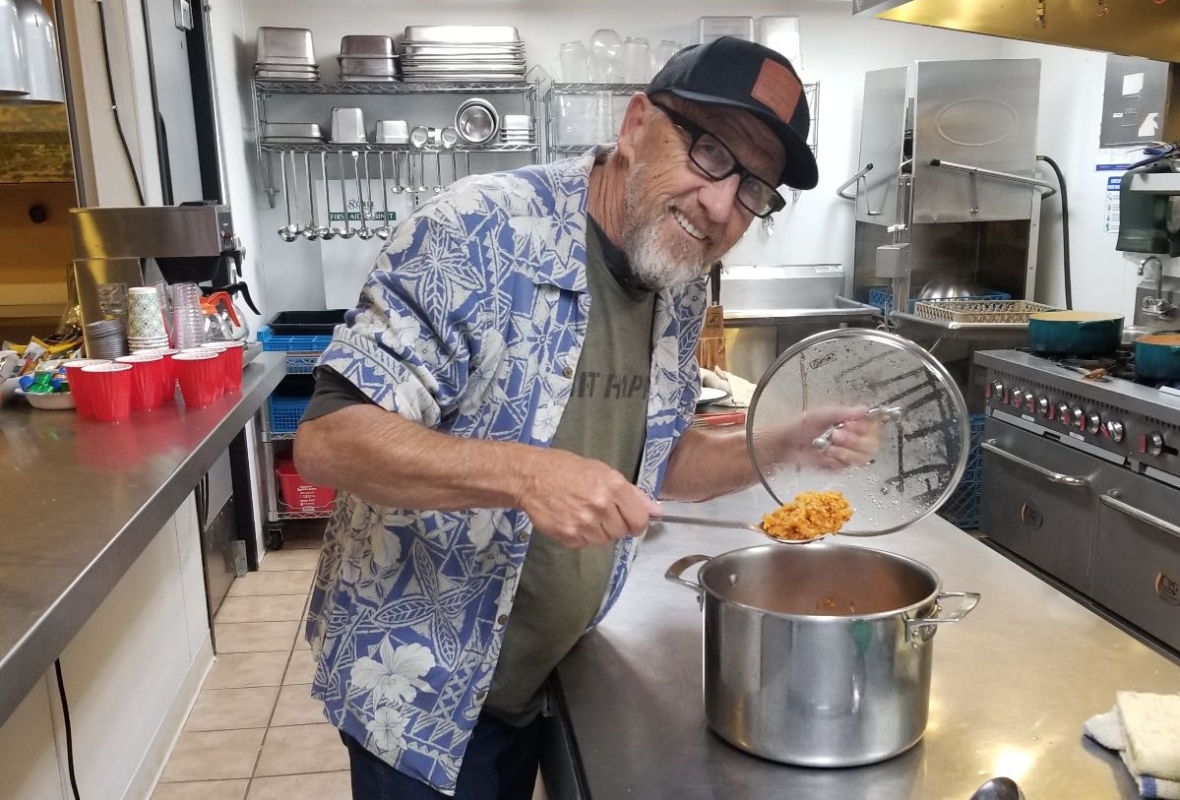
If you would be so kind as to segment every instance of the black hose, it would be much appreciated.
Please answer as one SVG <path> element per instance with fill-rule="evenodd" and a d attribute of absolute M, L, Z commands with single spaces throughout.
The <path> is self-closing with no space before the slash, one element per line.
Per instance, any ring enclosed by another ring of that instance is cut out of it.
<path fill-rule="evenodd" d="M 144 195 L 123 127 L 116 99 L 112 73 L 111 62 L 103 0 L 96 0 L 99 12 L 100 28 L 106 78 L 111 101 L 111 107 L 120 141 L 132 175 L 139 204 L 144 206 L 145 202 Z"/>
<path fill-rule="evenodd" d="M 1069 217 L 1068 198 L 1066 182 L 1063 174 L 1056 162 L 1048 156 L 1038 155 L 1036 160 L 1046 162 L 1055 173 L 1059 186 L 1061 200 L 1064 276 L 1065 304 L 1067 310 L 1072 310 L 1073 304 L 1070 239 L 1069 234 Z"/>
<path fill-rule="evenodd" d="M 80 794 L 77 782 L 74 759 L 73 736 L 69 709 L 60 660 L 56 658 L 54 663 L 59 694 L 62 705 L 67 751 L 67 759 L 68 773 L 73 794 L 75 800 L 80 800 Z"/>

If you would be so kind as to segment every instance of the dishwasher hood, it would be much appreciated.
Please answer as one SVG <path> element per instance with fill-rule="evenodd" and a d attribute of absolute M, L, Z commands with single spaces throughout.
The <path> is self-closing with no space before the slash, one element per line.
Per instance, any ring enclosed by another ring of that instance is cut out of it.
<path fill-rule="evenodd" d="M 883 19 L 1049 44 L 1103 51 L 1167 62 L 1180 61 L 1180 2 L 1172 0 L 1005 0 L 853 0 L 853 14 L 871 14 Z"/>

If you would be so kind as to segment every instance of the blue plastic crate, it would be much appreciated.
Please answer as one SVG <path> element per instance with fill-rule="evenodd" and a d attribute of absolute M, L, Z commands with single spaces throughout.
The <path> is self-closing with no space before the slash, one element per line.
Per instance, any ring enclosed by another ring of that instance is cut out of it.
<path fill-rule="evenodd" d="M 890 289 L 871 288 L 869 292 L 868 304 L 881 309 L 884 315 L 888 316 L 893 310 L 893 293 Z M 995 291 L 989 291 L 982 294 L 955 298 L 957 300 L 973 300 L 977 301 L 1000 300 L 1012 300 L 1010 293 Z M 912 314 L 916 297 L 911 297 L 906 310 Z"/>
<path fill-rule="evenodd" d="M 965 472 L 957 488 L 939 510 L 938 514 L 956 526 L 965 530 L 974 530 L 979 528 L 980 516 L 980 505 L 983 463 L 982 439 L 987 414 L 976 414 L 970 416 L 971 440 Z"/>
<path fill-rule="evenodd" d="M 313 336 L 307 335 L 278 336 L 273 334 L 269 326 L 262 326 L 258 332 L 258 340 L 262 343 L 264 351 L 307 352 L 321 352 L 326 349 L 332 339 L 330 335 Z"/>
<path fill-rule="evenodd" d="M 268 409 L 270 421 L 271 432 L 277 434 L 294 433 L 300 421 L 310 402 L 311 397 L 281 397 L 272 395 L 268 401 Z"/>

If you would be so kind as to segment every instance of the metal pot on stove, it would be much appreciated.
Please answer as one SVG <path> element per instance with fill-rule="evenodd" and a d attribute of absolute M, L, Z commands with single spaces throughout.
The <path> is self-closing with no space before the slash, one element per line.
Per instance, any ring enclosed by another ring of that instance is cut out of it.
<path fill-rule="evenodd" d="M 670 566 L 665 577 L 696 591 L 704 616 L 704 700 L 707 723 L 718 735 L 738 748 L 775 761 L 810 767 L 847 767 L 880 762 L 909 749 L 921 739 L 927 725 L 934 636 L 938 625 L 960 621 L 979 602 L 978 593 L 942 591 L 939 576 L 918 561 L 869 548 L 824 544 L 793 547 L 768 544 L 714 556 L 689 555 Z M 704 561 L 695 583 L 680 577 L 690 566 Z"/>

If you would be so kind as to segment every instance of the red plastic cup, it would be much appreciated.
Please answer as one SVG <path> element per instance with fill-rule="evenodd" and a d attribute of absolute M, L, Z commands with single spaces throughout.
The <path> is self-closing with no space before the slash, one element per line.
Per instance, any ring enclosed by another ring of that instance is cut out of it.
<path fill-rule="evenodd" d="M 205 343 L 202 347 L 206 349 L 217 350 L 221 352 L 220 360 L 223 365 L 225 380 L 224 386 L 226 393 L 241 390 L 245 343 L 238 341 L 220 341 L 216 342 Z"/>
<path fill-rule="evenodd" d="M 186 406 L 193 408 L 208 406 L 218 399 L 223 389 L 224 377 L 223 369 L 219 361 L 219 352 L 201 349 L 182 350 L 173 357 L 173 362 L 176 366 L 182 395 Z"/>
<path fill-rule="evenodd" d="M 93 366 L 112 363 L 106 359 L 87 359 L 73 359 L 62 362 L 62 368 L 66 371 L 67 381 L 70 387 L 70 391 L 74 398 L 76 410 L 82 418 L 93 418 L 94 415 L 90 400 L 85 388 L 85 379 L 81 368 L 88 366 Z"/>
<path fill-rule="evenodd" d="M 134 351 L 135 355 L 144 354 L 161 356 L 164 361 L 164 368 L 159 372 L 163 385 L 161 391 L 163 403 L 173 402 L 175 398 L 175 393 L 177 386 L 177 370 L 172 358 L 181 351 L 173 348 L 160 347 Z"/>
<path fill-rule="evenodd" d="M 132 364 L 132 385 L 131 406 L 132 410 L 151 410 L 157 408 L 162 404 L 164 387 L 163 376 L 166 370 L 166 365 L 162 356 L 149 354 L 135 354 L 116 358 L 116 363 Z"/>
<path fill-rule="evenodd" d="M 130 415 L 132 388 L 132 364 L 110 363 L 83 367 L 85 392 L 89 397 L 95 420 L 106 422 L 118 422 L 128 419 Z"/>

